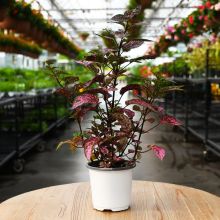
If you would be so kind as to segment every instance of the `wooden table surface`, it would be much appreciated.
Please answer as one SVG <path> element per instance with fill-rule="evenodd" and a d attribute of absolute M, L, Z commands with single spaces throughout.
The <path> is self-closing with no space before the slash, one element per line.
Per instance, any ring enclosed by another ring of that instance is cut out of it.
<path fill-rule="evenodd" d="M 90 188 L 88 183 L 78 183 L 56 186 L 45 188 L 20 195 L 10 199 L 0 204 L 0 220 L 114 220 L 158 220 L 168 220 L 215 220 L 220 219 L 220 198 L 204 191 L 177 185 L 163 183 L 139 181 L 134 181 L 133 184 L 132 201 L 131 208 L 127 211 L 112 213 L 114 212 L 102 212 L 92 209 Z"/>

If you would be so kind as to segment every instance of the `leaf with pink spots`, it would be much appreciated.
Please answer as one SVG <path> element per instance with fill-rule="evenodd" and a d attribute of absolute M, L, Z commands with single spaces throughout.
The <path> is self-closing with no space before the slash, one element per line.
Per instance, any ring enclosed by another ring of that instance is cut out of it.
<path fill-rule="evenodd" d="M 163 160 L 163 158 L 164 158 L 166 153 L 164 148 L 160 147 L 156 145 L 152 145 L 154 146 L 151 146 L 152 151 L 154 152 L 155 156 L 161 160 Z"/>
<path fill-rule="evenodd" d="M 179 126 L 183 124 L 174 117 L 169 115 L 164 115 L 160 121 L 160 124 L 169 124 L 177 126 Z"/>
<path fill-rule="evenodd" d="M 73 109 L 75 109 L 85 104 L 90 104 L 97 105 L 99 102 L 99 98 L 98 100 L 97 96 L 90 94 L 85 94 L 81 95 L 77 97 L 76 98 L 73 103 L 72 108 Z"/>
<path fill-rule="evenodd" d="M 150 110 L 155 112 L 156 111 L 153 106 L 149 103 L 145 101 L 138 99 L 132 99 L 130 100 L 129 100 L 125 102 L 127 106 L 130 105 L 135 104 L 136 105 L 140 105 L 146 108 L 150 109 Z"/>
<path fill-rule="evenodd" d="M 90 160 L 92 155 L 93 150 L 95 145 L 98 144 L 98 143 L 100 139 L 99 137 L 92 137 L 90 138 L 85 140 L 84 143 L 84 152 L 87 159 Z"/>

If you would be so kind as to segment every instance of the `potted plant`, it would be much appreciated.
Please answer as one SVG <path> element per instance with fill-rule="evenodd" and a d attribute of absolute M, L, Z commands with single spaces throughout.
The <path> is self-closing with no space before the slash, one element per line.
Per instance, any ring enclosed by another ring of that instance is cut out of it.
<path fill-rule="evenodd" d="M 180 125 L 180 122 L 171 116 L 165 115 L 162 107 L 156 105 L 156 99 L 170 91 L 178 88 L 172 85 L 162 77 L 157 75 L 151 80 L 147 78 L 140 81 L 140 84 L 129 84 L 121 88 L 118 82 L 118 78 L 124 75 L 128 66 L 133 63 L 149 58 L 148 55 L 131 59 L 127 56 L 124 56 L 124 53 L 140 46 L 146 40 L 142 39 L 129 39 L 127 33 L 132 29 L 133 21 L 140 11 L 139 9 L 127 11 L 123 14 L 115 15 L 112 19 L 113 22 L 119 24 L 122 28 L 117 31 L 109 30 L 112 35 L 99 35 L 106 40 L 115 41 L 114 45 L 111 44 L 111 48 L 93 50 L 85 56 L 83 60 L 77 62 L 95 73 L 95 77 L 88 81 L 80 84 L 77 77 L 64 76 L 66 75 L 50 61 L 47 62 L 47 67 L 61 87 L 57 92 L 65 96 L 72 105 L 73 115 L 79 126 L 79 133 L 75 134 L 71 139 L 61 142 L 58 146 L 58 148 L 64 144 L 68 144 L 73 151 L 79 148 L 83 148 L 88 162 L 87 166 L 89 170 L 92 193 L 93 207 L 98 210 L 106 210 L 119 211 L 128 209 L 130 205 L 132 180 L 132 171 L 136 164 L 140 159 L 142 154 L 152 150 L 158 158 L 162 160 L 165 155 L 165 150 L 161 147 L 154 145 L 142 145 L 141 136 L 146 133 L 162 124 Z M 81 124 L 84 117 L 90 111 L 94 112 L 90 128 L 83 131 Z M 121 103 L 122 98 L 126 92 L 134 90 L 140 91 L 138 95 L 128 100 L 124 103 Z M 146 124 L 150 124 L 151 128 L 146 128 Z"/>

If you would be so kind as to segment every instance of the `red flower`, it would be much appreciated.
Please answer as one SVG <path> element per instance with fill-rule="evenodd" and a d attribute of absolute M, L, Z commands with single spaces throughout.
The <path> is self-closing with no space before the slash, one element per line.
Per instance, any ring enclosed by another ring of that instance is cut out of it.
<path fill-rule="evenodd" d="M 212 5 L 210 1 L 207 1 L 205 4 L 206 8 L 211 8 Z"/>
<path fill-rule="evenodd" d="M 203 11 L 205 8 L 205 6 L 203 5 L 199 6 L 198 5 L 198 9 L 201 11 Z"/>
<path fill-rule="evenodd" d="M 189 23 L 192 24 L 194 23 L 194 18 L 191 14 L 189 17 Z"/>
<path fill-rule="evenodd" d="M 189 35 L 189 38 L 193 38 L 194 36 L 194 34 L 193 33 L 189 33 L 188 37 Z"/>
<path fill-rule="evenodd" d="M 152 73 L 151 68 L 147 66 L 143 66 L 142 68 L 141 66 L 140 73 L 141 71 L 141 76 L 145 78 L 146 78 L 152 75 Z"/>

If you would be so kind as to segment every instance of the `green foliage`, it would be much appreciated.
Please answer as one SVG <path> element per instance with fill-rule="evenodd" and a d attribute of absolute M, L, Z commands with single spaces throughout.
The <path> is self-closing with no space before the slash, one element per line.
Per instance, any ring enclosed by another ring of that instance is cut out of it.
<path fill-rule="evenodd" d="M 64 36 L 61 30 L 50 21 L 45 19 L 44 18 L 40 11 L 34 10 L 32 9 L 31 4 L 29 4 L 24 1 L 15 1 L 13 0 L 12 4 L 10 6 L 9 11 L 9 15 L 14 18 L 20 20 L 29 22 L 32 28 L 34 28 L 38 29 L 38 32 L 44 34 L 45 38 L 49 39 L 50 42 L 55 41 L 59 46 L 63 47 L 61 51 L 65 50 L 67 51 L 63 53 L 67 55 L 74 53 L 74 54 L 78 54 L 78 53 L 81 49 L 77 47 L 74 43 Z"/>
<path fill-rule="evenodd" d="M 36 58 L 42 53 L 42 51 L 40 47 L 37 44 L 31 43 L 20 38 L 15 36 L 11 35 L 0 34 L 0 50 L 3 51 L 8 52 L 12 52 L 25 55 L 32 56 Z M 10 51 L 7 51 L 8 48 L 10 48 Z"/>
<path fill-rule="evenodd" d="M 42 70 L 33 70 L 17 69 L 7 68 L 3 68 L 1 69 L 0 70 L 0 91 L 4 92 L 15 91 L 27 91 L 33 89 L 35 89 L 50 88 L 55 86 L 55 83 L 51 81 L 50 77 L 46 75 L 44 71 Z"/>
<path fill-rule="evenodd" d="M 197 48 L 194 48 L 192 52 L 190 53 L 185 54 L 183 57 L 187 63 L 189 67 L 190 71 L 191 74 L 196 75 L 200 75 L 205 72 L 206 64 L 206 52 L 208 48 L 210 50 L 209 55 L 209 65 L 212 66 L 213 69 L 220 70 L 220 39 L 218 39 L 214 44 L 210 45 L 211 44 L 207 41 L 203 42 L 202 46 Z"/>
<path fill-rule="evenodd" d="M 143 79 L 140 74 L 140 67 L 141 69 L 142 65 L 136 65 L 134 66 L 133 67 L 129 69 L 130 74 L 126 77 L 127 82 L 130 84 L 131 83 L 135 83 L 133 84 L 144 82 L 142 81 Z"/>
<path fill-rule="evenodd" d="M 15 91 L 28 91 L 32 89 L 38 89 L 53 88 L 57 86 L 56 82 L 53 80 L 51 80 L 51 78 L 46 70 L 37 70 L 21 69 L 3 68 L 1 69 L 0 70 L 0 91 L 4 92 Z M 83 82 L 87 81 L 95 75 L 92 72 L 87 70 L 80 65 L 77 65 L 73 70 L 67 71 L 65 71 L 65 77 L 68 76 L 79 76 L 79 80 L 83 83 Z"/>

